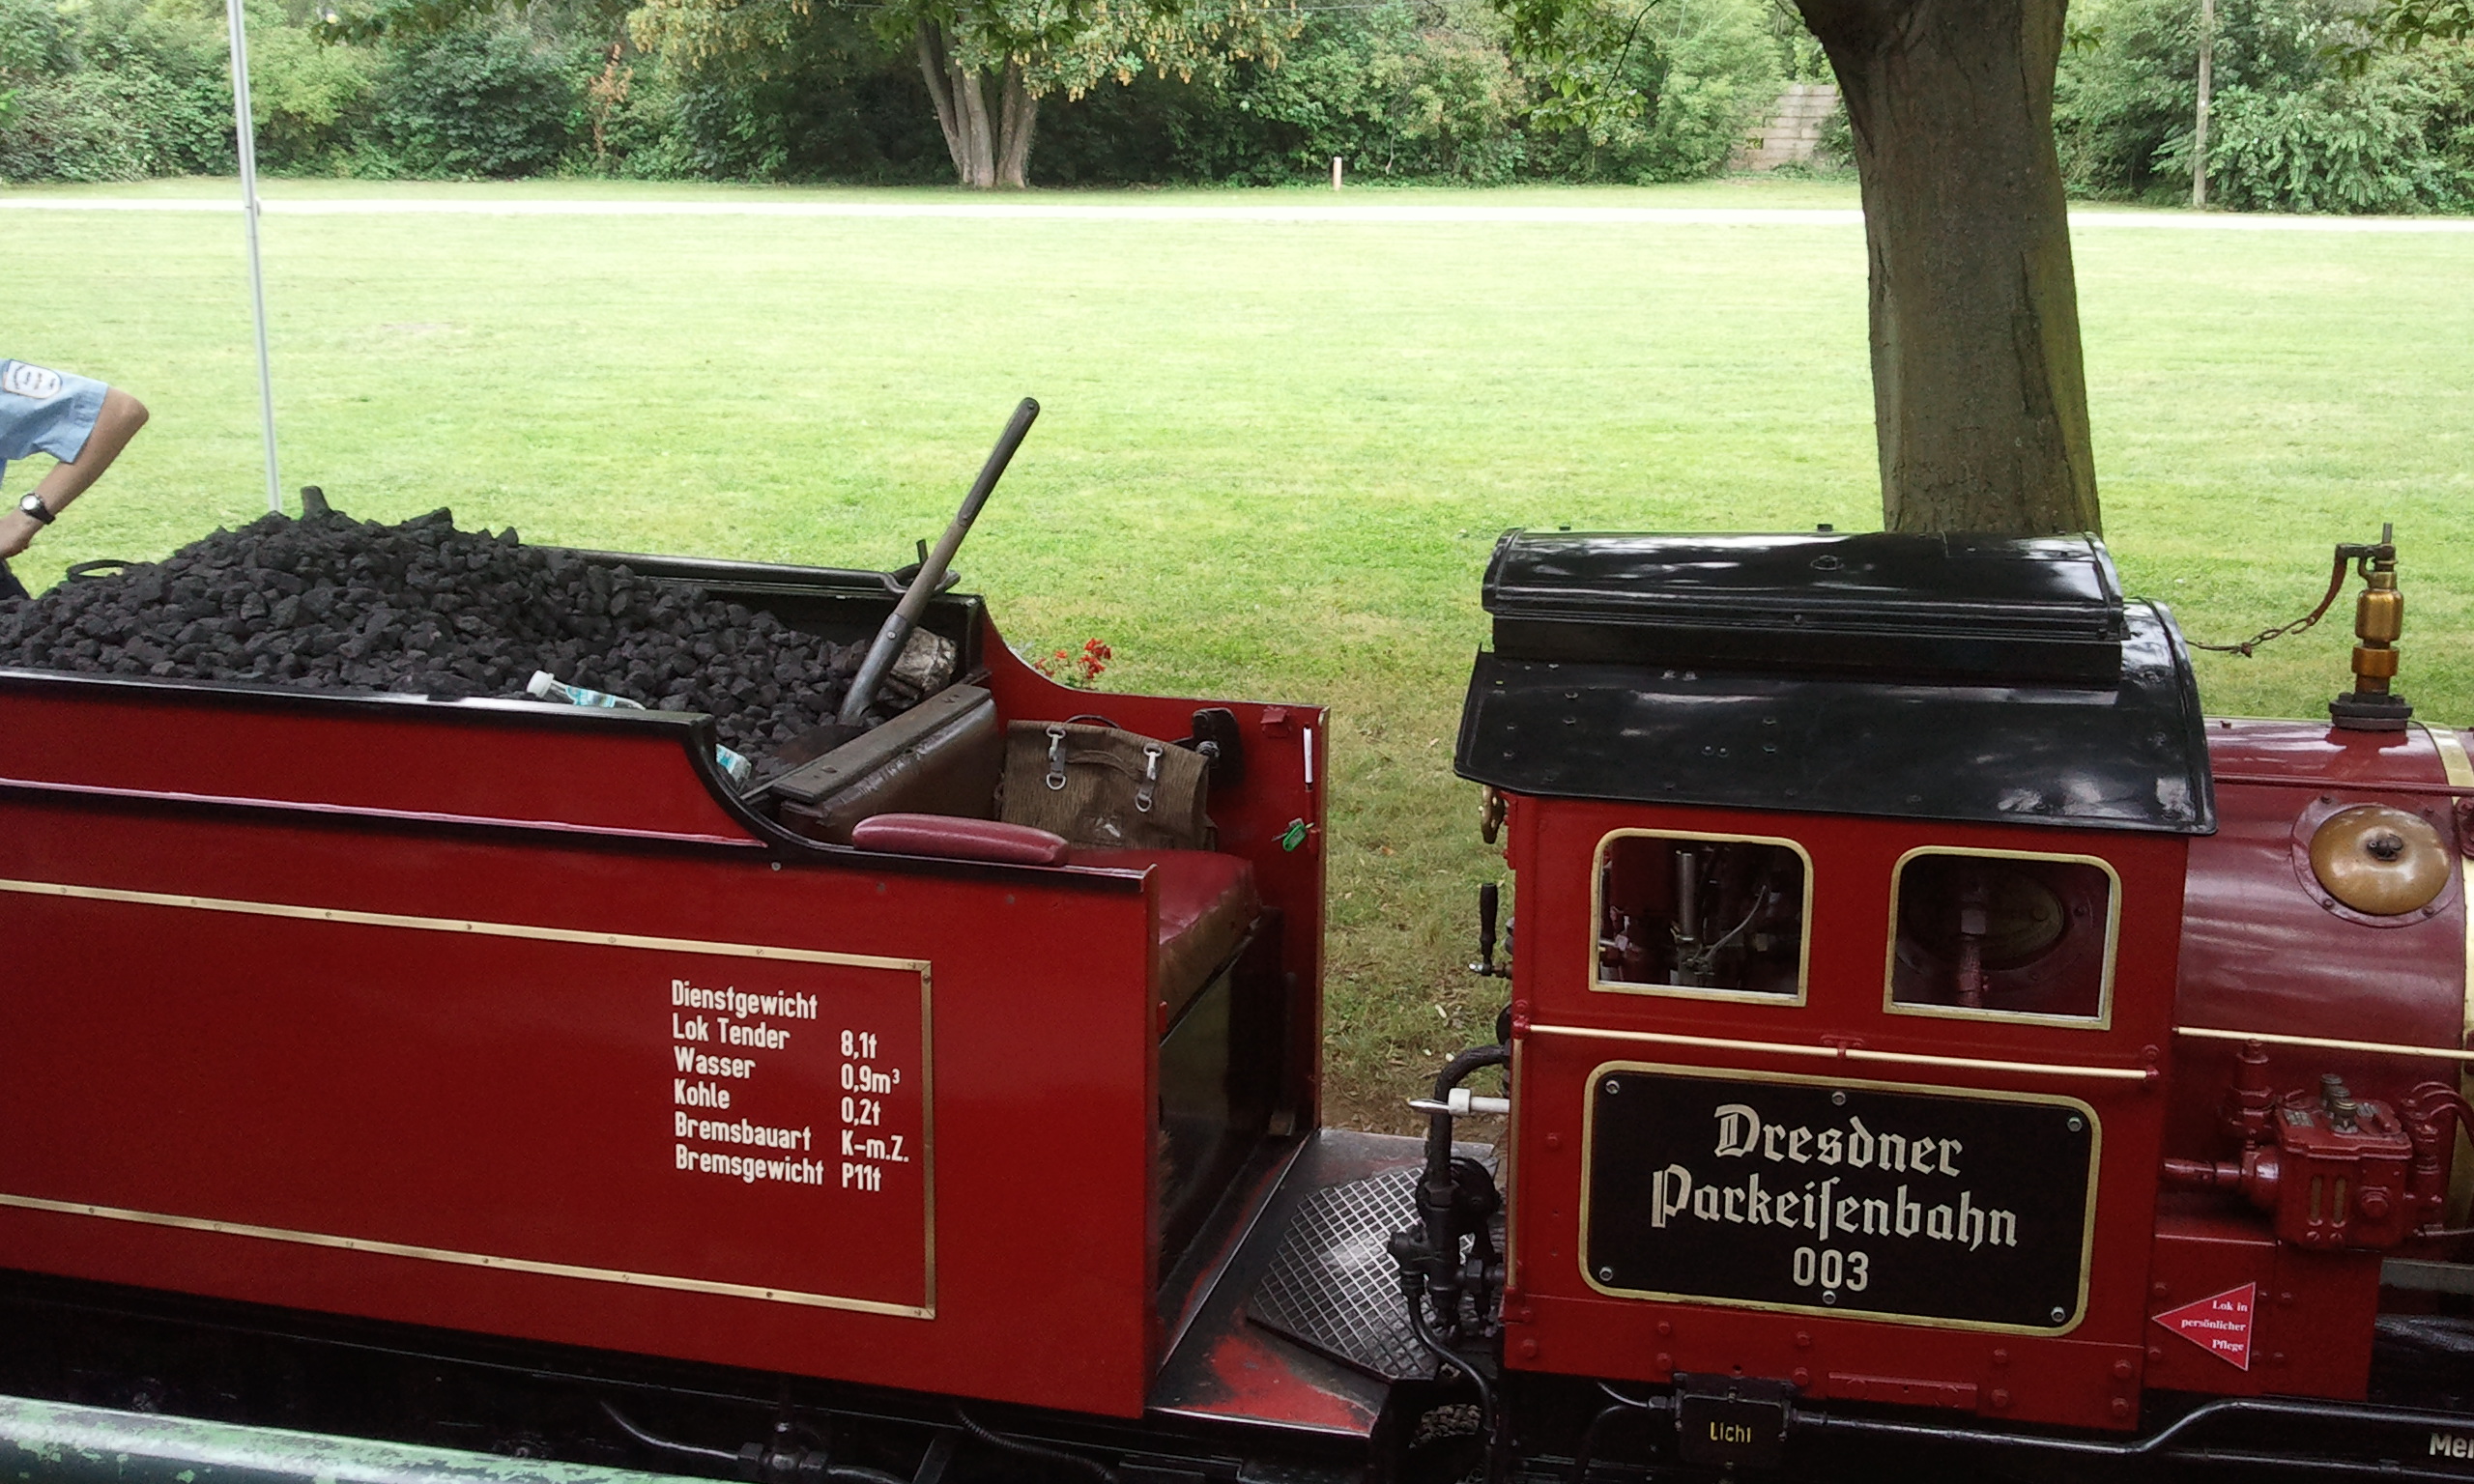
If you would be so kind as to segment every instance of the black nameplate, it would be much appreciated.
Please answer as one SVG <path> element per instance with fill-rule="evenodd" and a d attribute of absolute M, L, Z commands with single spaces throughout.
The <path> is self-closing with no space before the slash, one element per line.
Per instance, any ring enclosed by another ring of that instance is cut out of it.
<path fill-rule="evenodd" d="M 1806 1079 L 1775 1080 L 1622 1065 L 1598 1070 L 1591 1085 L 1584 1226 L 1585 1270 L 1597 1288 L 1615 1293 L 2059 1332 L 2080 1318 L 2098 1132 L 2092 1111 L 2073 1099 L 2007 1099 Z"/>

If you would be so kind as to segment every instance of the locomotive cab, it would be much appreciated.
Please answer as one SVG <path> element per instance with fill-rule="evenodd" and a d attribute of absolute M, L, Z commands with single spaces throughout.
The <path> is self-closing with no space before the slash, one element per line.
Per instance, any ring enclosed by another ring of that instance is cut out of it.
<path fill-rule="evenodd" d="M 2107 552 L 2094 540 L 1863 535 L 1671 537 L 1512 532 L 1499 546 L 1485 584 L 1496 644 L 1479 657 L 1458 743 L 1458 770 L 1501 795 L 1520 906 L 1512 964 L 1512 1121 L 1503 1353 L 1507 1369 L 1688 1385 L 1697 1377 L 1766 1379 L 1807 1400 L 1902 1403 L 2021 1422 L 2133 1426 L 2149 1339 L 2146 1295 L 2189 844 L 2215 827 L 2206 745 L 2192 674 L 2169 614 L 2123 599 Z"/>

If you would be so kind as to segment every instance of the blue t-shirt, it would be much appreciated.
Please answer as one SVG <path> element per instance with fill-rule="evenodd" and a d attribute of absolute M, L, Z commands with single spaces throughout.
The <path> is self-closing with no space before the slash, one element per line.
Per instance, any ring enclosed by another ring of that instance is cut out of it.
<path fill-rule="evenodd" d="M 73 462 L 82 450 L 98 419 L 107 388 L 103 383 L 17 360 L 0 359 L 0 476 L 4 476 L 7 462 L 43 451 L 64 462 Z"/>
<path fill-rule="evenodd" d="M 6 463 L 40 451 L 65 462 L 74 462 L 86 444 L 100 414 L 106 390 L 104 383 L 15 360 L 0 359 L 0 476 L 5 476 Z M 0 601 L 28 596 L 4 562 L 0 561 Z"/>

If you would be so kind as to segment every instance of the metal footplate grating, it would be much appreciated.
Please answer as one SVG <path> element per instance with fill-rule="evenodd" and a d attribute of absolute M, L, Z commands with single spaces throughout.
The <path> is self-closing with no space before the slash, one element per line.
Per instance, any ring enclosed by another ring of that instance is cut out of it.
<path fill-rule="evenodd" d="M 1390 1235 L 1412 1221 L 1416 1166 L 1405 1166 L 1373 1177 L 1321 1188 L 1302 1202 L 1270 1265 L 1248 1301 L 1251 1320 L 1348 1365 L 1392 1382 L 1433 1377 L 1434 1363 L 1416 1339 L 1399 1287 L 1398 1270 L 1386 1246 Z"/>

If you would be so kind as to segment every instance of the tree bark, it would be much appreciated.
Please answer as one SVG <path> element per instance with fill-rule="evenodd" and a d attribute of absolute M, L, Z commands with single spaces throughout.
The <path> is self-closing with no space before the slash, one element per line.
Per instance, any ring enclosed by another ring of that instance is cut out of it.
<path fill-rule="evenodd" d="M 960 172 L 965 156 L 955 100 L 949 82 L 945 49 L 939 29 L 925 18 L 916 23 L 915 35 L 919 63 L 951 158 Z"/>
<path fill-rule="evenodd" d="M 1862 192 L 1870 264 L 1871 350 L 1885 528 L 1893 530 L 2048 533 L 2100 529 L 2065 198 L 2052 129 L 2052 101 L 2067 0 L 1796 0 L 1806 23 L 1827 48 L 1850 116 Z"/>
<path fill-rule="evenodd" d="M 982 74 L 965 71 L 953 60 L 951 48 L 939 26 L 924 20 L 917 23 L 916 38 L 919 60 L 948 151 L 962 185 L 985 190 L 997 185 L 996 156 Z"/>
<path fill-rule="evenodd" d="M 995 180 L 998 188 L 1027 188 L 1027 159 L 1030 153 L 1039 100 L 1028 93 L 1021 63 L 1009 61 L 1003 75 Z"/>

